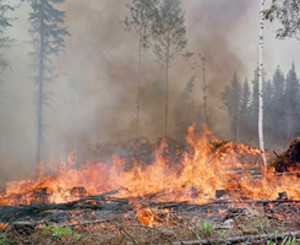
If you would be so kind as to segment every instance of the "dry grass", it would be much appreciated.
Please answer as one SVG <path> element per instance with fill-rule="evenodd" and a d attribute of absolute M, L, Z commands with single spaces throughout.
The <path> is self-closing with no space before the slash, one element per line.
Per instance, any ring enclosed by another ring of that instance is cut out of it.
<path fill-rule="evenodd" d="M 265 234 L 277 231 L 290 230 L 300 230 L 300 225 L 296 222 L 289 222 L 268 217 L 261 208 L 248 208 L 229 221 L 223 222 L 215 222 L 204 219 L 195 219 L 188 217 L 185 219 L 181 217 L 174 223 L 174 217 L 163 220 L 164 225 L 151 227 L 140 224 L 137 218 L 125 219 L 122 217 L 118 220 L 111 221 L 109 220 L 98 223 L 65 227 L 57 227 L 53 226 L 46 228 L 37 228 L 33 230 L 17 231 L 13 229 L 0 231 L 0 245 L 7 244 L 106 244 L 172 244 L 177 241 L 186 241 L 200 239 L 225 239 L 228 237 L 252 234 Z"/>

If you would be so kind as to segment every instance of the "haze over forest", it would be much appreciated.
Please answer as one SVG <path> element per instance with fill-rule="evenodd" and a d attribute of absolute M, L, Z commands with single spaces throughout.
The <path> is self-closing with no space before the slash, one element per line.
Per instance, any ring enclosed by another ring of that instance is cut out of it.
<path fill-rule="evenodd" d="M 125 30 L 121 23 L 128 13 L 126 5 L 130 0 L 72 0 L 58 7 L 66 12 L 65 25 L 71 35 L 66 37 L 65 52 L 55 58 L 56 76 L 53 83 L 47 84 L 47 89 L 53 92 L 51 106 L 46 109 L 45 120 L 47 127 L 45 131 L 45 156 L 57 158 L 65 156 L 71 149 L 78 148 L 81 153 L 87 155 L 100 143 L 116 143 L 137 137 L 135 127 L 136 99 L 137 54 L 138 44 L 136 38 Z M 186 131 L 176 118 L 182 94 L 190 80 L 195 76 L 193 88 L 196 120 L 199 124 L 204 122 L 203 115 L 202 71 L 199 53 L 204 54 L 206 58 L 206 71 L 208 91 L 208 111 L 211 129 L 220 137 L 230 138 L 229 117 L 223 104 L 221 94 L 231 82 L 235 71 L 242 83 L 247 77 L 250 85 L 253 79 L 258 60 L 259 2 L 250 0 L 183 0 L 181 5 L 185 12 L 188 45 L 186 50 L 195 54 L 190 60 L 177 63 L 170 71 L 170 104 L 169 137 L 182 141 Z M 4 53 L 11 66 L 3 74 L 1 79 L 0 128 L 0 177 L 10 178 L 16 174 L 29 171 L 35 164 L 36 138 L 35 97 L 36 87 L 33 81 L 36 72 L 30 65 L 34 62 L 28 54 L 31 50 L 28 17 L 30 10 L 28 5 L 17 0 L 10 0 L 18 8 L 12 14 L 15 19 L 5 35 L 15 39 L 13 47 Z M 149 50 L 144 53 L 142 66 L 141 135 L 153 140 L 163 136 L 163 86 L 164 72 L 160 65 L 154 61 L 154 54 Z M 265 60 L 264 67 L 267 79 L 271 79 L 278 64 L 286 76 L 294 61 L 297 75 L 300 75 L 300 42 L 294 39 L 280 40 L 275 39 L 276 24 L 266 22 L 265 31 Z"/>

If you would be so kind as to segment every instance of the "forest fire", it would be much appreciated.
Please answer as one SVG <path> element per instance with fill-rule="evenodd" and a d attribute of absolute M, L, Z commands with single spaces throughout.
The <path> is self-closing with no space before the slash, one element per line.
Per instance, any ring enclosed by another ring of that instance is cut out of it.
<path fill-rule="evenodd" d="M 82 165 L 78 166 L 76 162 L 75 151 L 71 153 L 67 161 L 50 163 L 54 166 L 51 175 L 41 170 L 37 179 L 26 179 L 7 183 L 6 188 L 0 196 L 0 205 L 28 204 L 37 202 L 46 203 L 65 203 L 83 197 L 118 189 L 118 194 L 114 195 L 119 198 L 140 197 L 147 199 L 151 195 L 152 200 L 161 201 L 185 201 L 200 204 L 208 202 L 215 197 L 216 191 L 223 190 L 223 196 L 237 200 L 241 198 L 256 200 L 275 200 L 279 193 L 285 192 L 288 198 L 300 200 L 300 183 L 296 175 L 272 175 L 273 168 L 268 170 L 269 174 L 257 177 L 260 172 L 259 155 L 261 151 L 243 144 L 230 142 L 222 142 L 216 138 L 207 130 L 202 133 L 195 133 L 194 128 L 190 126 L 186 140 L 188 145 L 179 164 L 173 163 L 165 156 L 166 142 L 162 141 L 160 145 L 154 152 L 155 161 L 148 165 L 133 160 L 132 168 L 125 169 L 125 162 L 117 156 L 112 156 L 112 164 L 101 162 L 88 162 Z"/>

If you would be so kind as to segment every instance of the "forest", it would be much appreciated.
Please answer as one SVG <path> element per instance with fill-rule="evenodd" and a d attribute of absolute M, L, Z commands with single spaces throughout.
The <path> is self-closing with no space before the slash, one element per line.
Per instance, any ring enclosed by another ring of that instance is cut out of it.
<path fill-rule="evenodd" d="M 300 85 L 298 77 L 299 62 L 300 0 L 217 0 L 0 0 L 0 244 L 233 244 L 298 245 L 300 237 Z"/>
<path fill-rule="evenodd" d="M 204 1 L 198 4 L 191 1 L 166 1 L 159 10 L 159 0 L 143 4 L 138 1 L 123 1 L 121 5 L 105 1 L 99 4 L 77 2 L 69 3 L 50 1 L 4 1 L 1 5 L 1 34 L 2 99 L 1 108 L 1 162 L 9 162 L 13 169 L 5 168 L 6 164 L 0 164 L 5 176 L 12 174 L 16 166 L 27 170 L 36 162 L 47 159 L 50 155 L 59 158 L 76 148 L 87 158 L 95 158 L 94 150 L 104 145 L 125 142 L 131 139 L 143 137 L 153 140 L 166 136 L 182 143 L 189 127 L 194 121 L 198 128 L 204 123 L 219 137 L 258 146 L 257 132 L 258 84 L 257 56 L 243 61 L 237 49 L 246 57 L 252 56 L 241 46 L 235 50 L 230 41 L 233 35 L 239 41 L 243 32 L 239 26 L 231 30 L 237 18 L 246 26 L 247 18 L 257 14 L 257 4 L 231 2 L 214 4 Z M 264 128 L 266 148 L 283 149 L 298 133 L 299 83 L 297 79 L 296 38 L 275 39 L 274 30 L 280 26 L 266 21 L 266 56 L 264 78 Z M 240 45 L 250 45 L 251 53 L 257 49 L 257 35 L 250 35 L 248 39 L 253 40 Z M 281 50 L 276 61 L 267 57 L 276 52 L 272 47 L 277 45 Z M 75 17 L 80 8 L 88 9 L 79 18 Z M 94 6 L 96 12 L 88 18 L 84 18 Z M 211 18 L 213 12 L 221 12 L 218 18 Z M 249 24 L 254 25 L 259 22 L 258 16 Z M 231 14 L 221 13 L 222 7 Z M 159 11 L 164 11 L 167 15 L 161 15 Z M 111 8 L 116 11 L 107 12 Z M 116 125 L 111 127 L 111 121 Z"/>

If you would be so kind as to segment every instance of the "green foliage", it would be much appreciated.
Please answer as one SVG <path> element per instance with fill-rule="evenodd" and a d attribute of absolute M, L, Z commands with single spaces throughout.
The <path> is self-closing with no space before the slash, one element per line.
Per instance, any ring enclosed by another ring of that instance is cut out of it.
<path fill-rule="evenodd" d="M 69 227 L 58 227 L 54 226 L 52 227 L 47 227 L 43 229 L 43 230 L 47 232 L 51 232 L 51 235 L 58 238 L 65 237 L 73 237 L 77 239 L 79 239 L 83 236 L 80 234 L 76 233 Z"/>
<path fill-rule="evenodd" d="M 267 245 L 280 245 L 278 244 L 283 245 L 300 245 L 300 240 L 294 237 L 287 237 L 289 236 L 284 237 L 284 238 L 281 242 L 278 238 L 278 233 L 279 233 L 276 229 L 275 234 L 275 239 L 274 239 L 275 241 L 268 240 L 267 243 Z"/>
<path fill-rule="evenodd" d="M 140 43 L 143 48 L 147 48 L 149 46 L 150 42 L 151 34 L 151 30 L 153 23 L 153 19 L 155 15 L 155 11 L 157 11 L 156 7 L 157 9 L 158 0 L 132 0 L 131 4 L 129 6 L 128 4 L 129 13 L 128 17 L 127 15 L 124 22 L 123 23 L 125 27 L 125 30 L 132 31 L 132 28 L 133 29 L 138 38 Z"/>
<path fill-rule="evenodd" d="M 186 47 L 187 44 L 185 23 L 185 15 L 184 11 L 180 8 L 180 0 L 163 0 L 155 14 L 154 22 L 152 27 L 154 47 L 154 52 L 160 61 L 168 63 L 167 66 L 168 66 L 170 61 L 176 58 L 178 54 L 182 54 L 182 52 Z M 192 53 L 186 53 L 187 56 L 191 56 Z"/>
<path fill-rule="evenodd" d="M 266 19 L 272 22 L 276 20 L 280 21 L 281 27 L 277 29 L 276 36 L 278 38 L 283 39 L 287 37 L 295 37 L 300 40 L 299 36 L 300 26 L 300 0 L 272 0 L 272 2 L 271 7 L 264 12 Z"/>
<path fill-rule="evenodd" d="M 252 220 L 250 224 L 252 227 L 258 230 L 263 230 L 269 227 L 270 225 L 269 220 L 267 219 L 254 219 L 256 220 Z"/>
<path fill-rule="evenodd" d="M 206 239 L 210 238 L 213 234 L 214 230 L 214 224 L 207 220 L 205 220 L 200 223 L 195 225 L 194 232 L 197 234 L 202 238 Z"/>
<path fill-rule="evenodd" d="M 37 101 L 37 149 L 36 162 L 40 162 L 42 157 L 44 138 L 43 132 L 44 130 L 44 106 L 48 106 L 51 95 L 51 93 L 45 89 L 45 82 L 51 82 L 54 74 L 53 56 L 58 55 L 65 47 L 65 37 L 70 35 L 65 26 L 64 27 L 65 12 L 57 9 L 55 5 L 64 3 L 66 0 L 23 0 L 29 2 L 31 9 L 29 20 L 31 24 L 31 27 L 29 31 L 32 37 L 32 43 L 34 50 L 31 54 L 34 60 L 34 64 L 37 69 L 37 75 L 35 80 L 38 86 Z"/>
<path fill-rule="evenodd" d="M 36 50 L 31 54 L 39 66 L 42 61 L 45 67 L 44 71 L 51 75 L 52 69 L 52 63 L 50 59 L 51 55 L 56 55 L 65 48 L 64 42 L 66 36 L 70 35 L 65 26 L 63 26 L 65 17 L 65 12 L 57 9 L 55 7 L 56 4 L 60 4 L 65 2 L 65 0 L 28 0 L 32 9 L 29 19 L 31 23 L 31 28 L 29 31 L 33 38 L 32 43 Z"/>
<path fill-rule="evenodd" d="M 11 242 L 10 238 L 9 240 L 6 234 L 0 234 L 0 245 L 5 245 L 14 243 L 13 242 L 12 240 Z"/>

